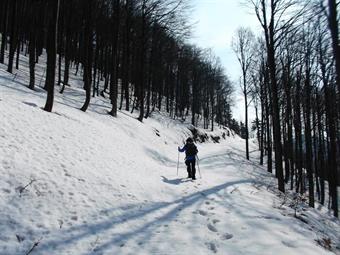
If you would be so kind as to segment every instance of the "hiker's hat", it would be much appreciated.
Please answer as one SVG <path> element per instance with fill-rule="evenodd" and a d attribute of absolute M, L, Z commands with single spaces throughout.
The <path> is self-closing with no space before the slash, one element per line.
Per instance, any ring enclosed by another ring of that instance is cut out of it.
<path fill-rule="evenodd" d="M 190 137 L 188 138 L 187 138 L 186 142 L 189 143 L 193 143 L 193 139 Z"/>

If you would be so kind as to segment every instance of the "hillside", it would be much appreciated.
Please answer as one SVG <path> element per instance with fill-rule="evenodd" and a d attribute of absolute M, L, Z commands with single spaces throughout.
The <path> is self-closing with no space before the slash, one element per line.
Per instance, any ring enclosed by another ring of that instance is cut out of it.
<path fill-rule="evenodd" d="M 218 129 L 214 132 L 200 131 L 210 137 L 205 143 L 198 143 L 200 177 L 195 182 L 185 178 L 186 172 L 182 153 L 177 176 L 177 148 L 191 134 L 188 123 L 170 119 L 163 113 L 155 112 L 142 123 L 136 120 L 136 115 L 120 110 L 116 119 L 106 114 L 110 107 L 107 100 L 98 97 L 92 99 L 89 110 L 85 113 L 79 110 L 84 98 L 80 78 L 74 77 L 70 87 L 66 88 L 64 96 L 57 92 L 52 114 L 41 109 L 45 101 L 45 92 L 39 87 L 35 92 L 26 88 L 28 73 L 22 70 L 14 76 L 4 71 L 4 66 L 0 66 L 0 251 L 0 255 L 25 254 L 177 254 L 268 254 L 287 255 L 340 253 L 340 222 L 326 214 L 322 207 L 313 209 L 298 205 L 299 219 L 294 216 L 293 201 L 274 191 L 277 180 L 257 164 L 256 144 L 251 144 L 251 161 L 244 161 L 244 141 L 227 129 Z M 221 137 L 220 142 L 216 144 L 210 136 Z"/>

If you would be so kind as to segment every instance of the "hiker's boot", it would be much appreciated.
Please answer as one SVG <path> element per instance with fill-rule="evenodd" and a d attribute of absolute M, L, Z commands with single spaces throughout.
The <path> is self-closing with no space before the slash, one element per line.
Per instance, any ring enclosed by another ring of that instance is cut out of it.
<path fill-rule="evenodd" d="M 188 178 L 192 178 L 192 175 L 190 170 L 187 170 L 188 174 Z"/>
<path fill-rule="evenodd" d="M 193 180 L 197 179 L 196 178 L 195 176 L 196 174 L 196 170 L 194 167 L 192 170 L 192 174 L 191 175 Z"/>

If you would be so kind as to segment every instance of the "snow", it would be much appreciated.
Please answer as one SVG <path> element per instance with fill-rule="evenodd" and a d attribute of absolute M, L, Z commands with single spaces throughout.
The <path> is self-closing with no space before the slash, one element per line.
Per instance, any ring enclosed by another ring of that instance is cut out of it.
<path fill-rule="evenodd" d="M 32 254 L 184 254 L 256 254 L 292 255 L 297 254 L 339 254 L 340 241 L 340 224 L 321 207 L 315 209 L 304 207 L 298 212 L 309 224 L 294 217 L 294 210 L 283 202 L 284 196 L 275 191 L 276 179 L 258 165 L 256 145 L 251 143 L 251 162 L 244 159 L 244 140 L 232 135 L 218 143 L 198 143 L 200 178 L 194 181 L 185 178 L 186 172 L 182 154 L 180 155 L 179 176 L 176 175 L 178 154 L 177 149 L 190 134 L 188 123 L 170 119 L 166 114 L 156 112 L 142 123 L 136 120 L 136 115 L 120 110 L 116 119 L 106 114 L 110 107 L 108 101 L 101 98 L 92 98 L 90 107 L 86 113 L 79 110 L 84 100 L 81 78 L 72 76 L 71 87 L 66 88 L 64 95 L 60 95 L 57 90 L 53 112 L 49 113 L 42 110 L 46 95 L 40 87 L 33 92 L 25 87 L 28 83 L 27 59 L 23 57 L 21 70 L 14 76 L 4 71 L 6 66 L 0 65 L 0 255 L 25 254 L 33 247 Z M 332 252 L 318 245 L 316 240 L 326 239 L 331 238 Z M 201 131 L 216 136 L 228 130 L 217 128 L 215 132 Z M 42 66 L 38 66 L 37 84 L 43 72 Z"/>

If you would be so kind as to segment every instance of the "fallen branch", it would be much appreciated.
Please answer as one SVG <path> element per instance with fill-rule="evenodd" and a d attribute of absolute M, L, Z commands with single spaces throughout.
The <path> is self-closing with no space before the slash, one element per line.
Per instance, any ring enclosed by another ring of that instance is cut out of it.
<path fill-rule="evenodd" d="M 238 188 L 239 187 L 235 187 L 230 193 L 231 194 L 235 191 L 239 191 Z"/>
<path fill-rule="evenodd" d="M 25 186 L 20 188 L 19 191 L 20 195 L 21 197 L 21 195 L 25 190 L 26 188 L 33 184 L 33 182 L 37 181 L 34 179 L 33 179 Z"/>
<path fill-rule="evenodd" d="M 30 250 L 25 254 L 28 255 L 39 245 L 41 240 L 42 240 L 42 236 L 38 241 L 34 243 Z"/>
<path fill-rule="evenodd" d="M 300 215 L 295 215 L 295 218 L 299 219 L 301 221 L 306 224 L 308 224 L 308 221 Z"/>
<path fill-rule="evenodd" d="M 99 236 L 97 236 L 95 242 L 91 243 L 91 251 L 94 252 L 96 251 L 98 245 L 100 240 Z"/>

